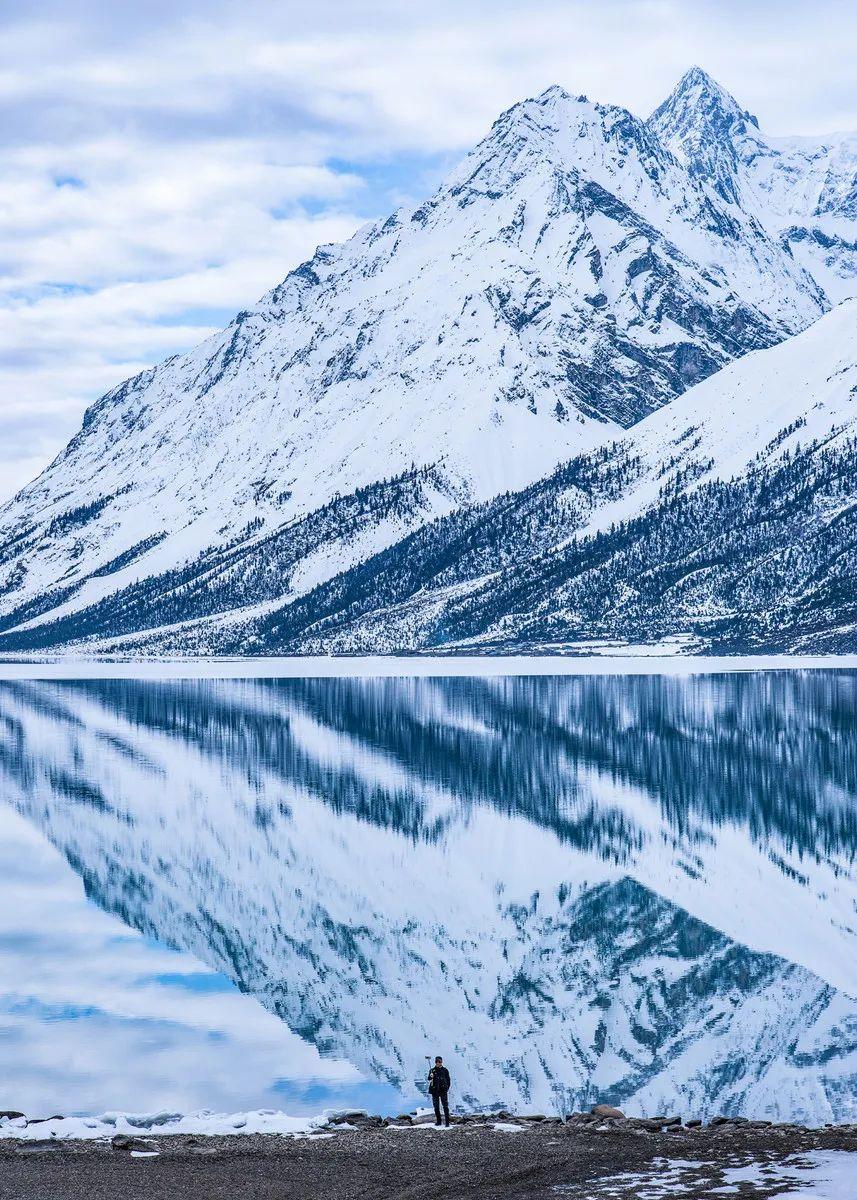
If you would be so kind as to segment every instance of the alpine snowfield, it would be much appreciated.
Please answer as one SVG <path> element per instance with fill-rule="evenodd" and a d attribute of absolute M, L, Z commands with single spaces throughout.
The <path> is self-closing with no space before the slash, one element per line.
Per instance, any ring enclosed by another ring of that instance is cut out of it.
<path fill-rule="evenodd" d="M 641 517 L 666 490 L 679 503 L 708 479 L 728 480 L 760 461 L 774 472 L 814 437 L 846 455 L 848 372 L 853 369 L 857 249 L 856 141 L 849 135 L 816 142 L 765 139 L 753 117 L 696 67 L 648 121 L 555 87 L 508 110 L 429 201 L 363 228 L 345 245 L 327 246 L 210 341 L 115 388 L 88 410 L 80 432 L 50 467 L 0 512 L 0 650 L 85 646 L 133 653 L 422 648 L 429 645 L 570 644 L 608 634 L 621 642 L 680 635 L 691 649 L 723 642 L 723 631 L 701 630 L 703 620 L 746 616 L 746 597 L 731 606 L 711 594 L 689 596 L 680 629 L 638 606 L 605 623 L 579 602 L 552 601 L 551 617 L 528 627 L 502 589 L 502 571 L 612 523 Z M 443 550 L 455 589 L 437 595 L 436 571 L 407 573 L 412 593 L 432 592 L 428 608 L 374 582 L 411 550 L 411 538 L 440 529 L 454 535 Z M 495 524 L 498 513 L 554 489 L 550 536 Z M 474 582 L 487 574 L 498 577 L 490 606 L 474 621 L 446 620 L 448 603 L 473 605 Z M 821 619 L 821 649 L 848 648 L 852 621 L 832 601 Z M 495 525 L 487 572 L 467 559 L 476 541 L 472 520 Z M 743 630 L 728 644 L 767 647 L 765 630 Z M 634 588 L 613 558 L 609 587 Z M 841 307 L 804 338 L 794 338 L 839 303 Z M 340 613 L 343 594 L 358 600 L 356 612 Z"/>

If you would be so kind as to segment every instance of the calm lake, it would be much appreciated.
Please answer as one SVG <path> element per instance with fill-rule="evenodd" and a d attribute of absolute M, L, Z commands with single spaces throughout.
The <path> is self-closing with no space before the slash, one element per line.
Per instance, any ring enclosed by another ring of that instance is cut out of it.
<path fill-rule="evenodd" d="M 272 1109 L 299 1113 L 349 1105 L 394 1113 L 416 1102 L 428 1055 L 445 1055 L 457 1104 L 563 1112 L 605 1099 L 633 1113 L 740 1114 L 817 1122 L 857 1119 L 857 674 L 849 671 L 784 671 L 678 677 L 651 675 L 465 678 L 0 682 L 0 1106 L 33 1114 Z"/>

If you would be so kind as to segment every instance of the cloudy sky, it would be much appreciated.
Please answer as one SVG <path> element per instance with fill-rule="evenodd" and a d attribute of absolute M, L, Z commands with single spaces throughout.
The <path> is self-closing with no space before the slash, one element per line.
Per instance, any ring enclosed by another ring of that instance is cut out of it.
<path fill-rule="evenodd" d="M 198 341 L 272 286 L 321 242 L 344 238 L 365 220 L 430 191 L 446 167 L 483 135 L 501 109 L 554 83 L 646 115 L 689 65 L 701 64 L 758 116 L 767 132 L 816 134 L 857 127 L 857 9 L 842 0 L 595 0 L 502 0 L 330 0 L 224 3 L 213 0 L 74 0 L 0 0 L 0 501 L 40 471 L 75 430 L 86 404 L 135 371 Z"/>

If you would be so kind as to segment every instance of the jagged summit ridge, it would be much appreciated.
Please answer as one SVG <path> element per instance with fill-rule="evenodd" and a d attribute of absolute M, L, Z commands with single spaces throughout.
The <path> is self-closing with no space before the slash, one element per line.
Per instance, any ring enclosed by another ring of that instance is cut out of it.
<path fill-rule="evenodd" d="M 732 127 L 735 123 L 748 122 L 758 129 L 759 119 L 747 110 L 742 108 L 732 94 L 718 83 L 702 67 L 694 66 L 683 75 L 672 92 L 650 117 L 648 124 L 662 131 L 668 123 L 675 127 L 706 126 L 712 132 L 722 132 Z"/>
<path fill-rule="evenodd" d="M 745 133 L 749 125 L 759 128 L 757 119 L 739 106 L 733 96 L 718 84 L 701 68 L 693 67 L 685 74 L 669 97 L 651 116 L 648 124 L 661 141 L 680 155 L 697 177 L 710 180 L 718 193 L 726 201 L 739 205 L 737 153 L 733 143 L 735 137 Z"/>
<path fill-rule="evenodd" d="M 857 135 L 852 133 L 816 138 L 774 138 L 761 131 L 758 120 L 698 67 L 687 73 L 670 97 L 651 116 L 648 123 L 658 139 L 682 160 L 696 177 L 710 179 L 722 199 L 754 217 L 781 241 L 795 261 L 805 265 L 833 303 L 857 294 Z"/>

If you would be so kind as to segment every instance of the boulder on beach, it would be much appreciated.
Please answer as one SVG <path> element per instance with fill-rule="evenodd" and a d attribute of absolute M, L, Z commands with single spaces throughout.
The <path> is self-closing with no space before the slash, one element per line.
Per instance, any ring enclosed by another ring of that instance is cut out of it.
<path fill-rule="evenodd" d="M 624 1118 L 624 1113 L 619 1109 L 609 1105 L 603 1104 L 596 1104 L 591 1109 L 592 1114 L 599 1117 L 608 1118 L 620 1119 Z"/>

